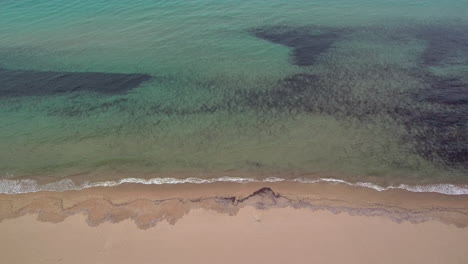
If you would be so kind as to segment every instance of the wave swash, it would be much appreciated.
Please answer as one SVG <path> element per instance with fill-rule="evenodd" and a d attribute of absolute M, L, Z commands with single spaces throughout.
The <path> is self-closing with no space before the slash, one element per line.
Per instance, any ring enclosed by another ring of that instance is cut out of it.
<path fill-rule="evenodd" d="M 174 178 L 154 178 L 150 179 L 132 178 L 126 178 L 116 181 L 94 182 L 86 182 L 82 184 L 76 184 L 70 179 L 64 179 L 59 181 L 41 185 L 34 180 L 28 179 L 17 180 L 5 179 L 0 180 L 0 193 L 7 194 L 15 194 L 36 192 L 43 191 L 49 191 L 58 192 L 72 190 L 79 190 L 96 187 L 111 187 L 129 183 L 150 185 L 177 184 L 191 183 L 192 184 L 202 184 L 220 182 L 246 183 L 259 182 L 298 182 L 306 184 L 310 184 L 326 182 L 337 184 L 343 184 L 353 186 L 363 187 L 373 189 L 379 191 L 383 191 L 393 189 L 403 189 L 412 192 L 428 192 L 439 193 L 449 195 L 464 195 L 468 194 L 468 185 L 440 184 L 418 185 L 411 185 L 403 184 L 386 186 L 388 187 L 381 186 L 371 183 L 362 182 L 352 183 L 342 180 L 330 178 L 310 179 L 297 178 L 288 180 L 275 177 L 271 177 L 260 180 L 250 178 L 230 177 L 222 177 L 209 179 L 193 178 L 180 179 Z"/>

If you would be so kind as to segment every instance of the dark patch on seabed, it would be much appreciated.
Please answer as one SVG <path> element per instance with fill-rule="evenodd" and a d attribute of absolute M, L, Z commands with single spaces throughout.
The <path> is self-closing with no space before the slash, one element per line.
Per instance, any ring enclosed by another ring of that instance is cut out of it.
<path fill-rule="evenodd" d="M 384 78 L 397 83 L 401 74 L 410 74 L 407 69 L 401 69 L 393 65 L 376 65 L 358 72 L 340 67 L 316 74 L 304 73 L 290 75 L 263 89 L 249 89 L 238 87 L 228 90 L 223 98 L 216 102 L 204 102 L 196 106 L 170 105 L 157 102 L 151 105 L 136 107 L 127 107 L 134 104 L 130 98 L 119 98 L 97 104 L 72 104 L 51 113 L 72 116 L 83 116 L 91 112 L 106 111 L 111 108 L 120 111 L 138 111 L 134 114 L 189 115 L 211 113 L 219 111 L 238 112 L 253 110 L 260 115 L 269 115 L 273 112 L 298 113 L 317 113 L 331 115 L 337 118 L 355 119 L 365 122 L 371 122 L 378 116 L 384 116 L 406 127 L 408 134 L 404 139 L 415 146 L 415 150 L 420 156 L 443 166 L 458 168 L 468 168 L 468 85 L 465 76 L 437 76 L 429 71 L 428 66 L 435 67 L 451 64 L 468 65 L 468 26 L 423 26 L 397 29 L 394 36 L 403 40 L 408 37 L 425 41 L 427 47 L 421 54 L 415 78 L 420 80 L 424 89 L 408 92 L 412 94 L 395 94 L 391 86 L 371 89 L 363 95 L 354 93 L 355 85 L 363 81 Z M 90 91 L 105 94 L 123 93 L 138 86 L 152 77 L 142 74 L 82 73 L 18 71 L 0 70 L 0 96 L 30 96 L 59 94 L 78 91 Z M 326 28 L 313 26 L 309 27 L 273 26 L 253 29 L 248 32 L 260 38 L 292 48 L 292 63 L 299 66 L 310 66 L 315 64 L 321 55 L 332 50 L 333 44 L 360 29 Z M 338 71 L 341 79 L 335 82 L 330 81 L 335 79 Z M 366 28 L 366 32 L 372 32 L 372 29 Z M 408 85 L 402 81 L 399 85 Z M 199 89 L 205 89 L 202 84 Z"/>
<path fill-rule="evenodd" d="M 405 121 L 409 130 L 416 142 L 417 151 L 426 158 L 437 161 L 448 166 L 468 168 L 468 84 L 464 76 L 440 76 L 432 74 L 428 71 L 420 77 L 426 85 L 424 89 L 416 92 L 416 101 L 430 103 L 438 110 L 426 111 L 420 111 L 413 114 Z M 468 25 L 430 25 L 408 30 L 413 36 L 426 42 L 426 47 L 421 56 L 421 68 L 429 67 L 441 67 L 453 65 L 468 66 Z"/>
<path fill-rule="evenodd" d="M 427 46 L 421 57 L 423 66 L 439 66 L 443 64 L 468 64 L 468 25 L 462 25 L 458 24 L 456 25 L 431 25 L 421 26 L 414 28 L 408 30 L 411 35 L 428 43 Z"/>
<path fill-rule="evenodd" d="M 10 70 L 0 69 L 0 97 L 31 96 L 45 96 L 50 95 L 84 91 L 89 92 L 95 92 L 103 94 L 114 94 L 123 93 L 137 87 L 144 82 L 150 80 L 151 76 L 143 74 L 130 74 L 108 73 L 86 72 L 51 72 L 29 71 Z"/>
<path fill-rule="evenodd" d="M 369 121 L 373 116 L 386 113 L 390 110 L 385 108 L 378 102 L 362 98 L 352 93 L 353 86 L 339 85 L 335 86 L 328 81 L 330 76 L 301 73 L 292 75 L 278 81 L 271 89 L 261 90 L 240 90 L 236 91 L 237 100 L 248 107 L 255 109 L 260 112 L 273 110 L 284 111 L 291 113 L 318 113 L 332 115 L 338 118 L 342 118 L 351 117 L 360 120 L 365 120 Z"/>
<path fill-rule="evenodd" d="M 338 40 L 343 37 L 343 33 L 347 32 L 343 29 L 328 29 L 316 27 L 300 27 L 278 26 L 274 26 L 270 27 L 265 27 L 253 29 L 250 32 L 257 37 L 274 43 L 283 45 L 293 49 L 292 54 L 292 63 L 299 66 L 309 66 L 314 64 L 320 54 L 327 51 Z"/>
<path fill-rule="evenodd" d="M 422 112 L 418 113 L 412 118 L 405 120 L 412 139 L 416 141 L 416 148 L 419 154 L 428 159 L 433 161 L 437 161 L 448 166 L 451 166 L 468 168 L 468 108 L 457 111 L 429 112 Z"/>
<path fill-rule="evenodd" d="M 262 90 L 258 91 L 254 90 L 238 90 L 236 95 L 240 104 L 244 104 L 249 107 L 261 111 L 274 109 L 285 110 L 292 112 L 313 111 L 313 106 L 318 103 L 315 97 L 320 96 L 321 92 L 313 89 L 323 87 L 317 84 L 319 81 L 317 76 L 309 74 L 295 74 L 280 81 L 271 90 Z"/>
<path fill-rule="evenodd" d="M 352 117 L 361 120 L 370 121 L 377 115 L 386 115 L 405 125 L 409 134 L 408 140 L 415 145 L 416 151 L 425 158 L 444 166 L 468 168 L 468 84 L 460 77 L 444 77 L 432 75 L 427 69 L 428 66 L 443 66 L 452 64 L 468 65 L 468 25 L 426 25 L 399 29 L 395 36 L 403 40 L 405 36 L 426 41 L 426 48 L 420 56 L 419 72 L 424 72 L 419 77 L 426 88 L 416 92 L 416 96 L 395 98 L 384 101 L 369 97 L 358 97 L 354 95 L 351 86 L 336 87 L 326 82 L 330 77 L 305 73 L 292 75 L 281 80 L 272 89 L 259 91 L 240 90 L 235 93 L 238 101 L 258 110 L 277 109 L 292 112 L 313 112 L 324 113 L 336 116 Z M 249 32 L 257 37 L 292 48 L 292 63 L 301 66 L 312 66 L 321 54 L 328 51 L 334 43 L 353 31 L 346 29 L 329 29 L 314 27 L 274 26 L 254 29 Z M 388 69 L 376 67 L 361 77 L 398 69 Z M 431 111 L 419 104 L 432 104 Z"/>
<path fill-rule="evenodd" d="M 439 35 L 430 36 L 427 27 L 420 29 L 401 29 L 396 34 L 407 35 L 409 31 L 412 38 L 428 39 L 427 48 L 421 55 L 421 63 L 415 71 L 419 73 L 415 79 L 420 79 L 424 89 L 409 92 L 414 96 L 406 94 L 394 94 L 390 88 L 382 87 L 369 91 L 368 95 L 354 94 L 355 84 L 367 79 L 384 78 L 394 81 L 402 74 L 408 74 L 408 70 L 386 65 L 376 65 L 358 74 L 338 66 L 336 70 L 318 74 L 302 73 L 290 75 L 263 89 L 246 89 L 238 87 L 228 91 L 220 101 L 188 107 L 154 103 L 145 108 L 128 108 L 127 105 L 134 105 L 125 98 L 88 106 L 80 105 L 76 107 L 72 105 L 60 110 L 60 114 L 83 115 L 92 111 L 105 111 L 111 107 L 120 111 L 137 111 L 149 114 L 174 115 L 186 115 L 207 114 L 219 111 L 240 112 L 251 109 L 260 115 L 274 112 L 299 113 L 315 113 L 331 115 L 337 118 L 354 119 L 365 122 L 372 122 L 378 116 L 385 116 L 396 122 L 405 126 L 408 133 L 404 140 L 413 145 L 417 153 L 426 159 L 443 166 L 458 168 L 468 168 L 468 84 L 460 77 L 442 77 L 429 73 L 426 66 L 429 62 L 435 66 L 449 63 L 445 56 L 452 56 L 450 51 L 437 52 L 437 47 L 450 47 L 459 51 L 464 49 L 465 42 L 455 40 L 459 37 L 452 35 L 461 30 L 451 30 L 448 38 L 431 40 Z M 301 47 L 294 52 L 295 61 L 301 61 L 300 65 L 310 65 L 316 62 L 316 58 L 328 50 L 334 42 L 350 32 L 350 30 L 321 28 L 317 34 L 317 27 L 308 28 L 304 27 L 297 28 L 285 26 L 252 30 L 254 34 L 278 43 L 296 48 Z M 337 70 L 344 81 L 333 83 Z M 408 85 L 403 82 L 399 85 Z"/>
<path fill-rule="evenodd" d="M 455 106 L 462 106 L 468 104 L 468 83 L 464 82 L 461 78 L 453 77 L 443 77 L 431 75 L 427 75 L 424 79 L 428 85 L 429 89 L 421 90 L 417 95 L 418 99 L 426 101 L 433 103 L 444 105 Z"/>
<path fill-rule="evenodd" d="M 433 160 L 439 159 L 442 163 L 451 166 L 460 166 L 468 169 L 468 84 L 464 82 L 459 78 L 453 77 L 446 77 L 436 76 L 428 74 L 424 79 L 427 83 L 426 88 L 416 93 L 416 100 L 423 102 L 427 102 L 433 105 L 435 110 L 429 110 L 419 111 L 411 114 L 406 117 L 405 121 L 410 132 L 416 140 L 416 147 L 419 153 L 426 158 Z"/>

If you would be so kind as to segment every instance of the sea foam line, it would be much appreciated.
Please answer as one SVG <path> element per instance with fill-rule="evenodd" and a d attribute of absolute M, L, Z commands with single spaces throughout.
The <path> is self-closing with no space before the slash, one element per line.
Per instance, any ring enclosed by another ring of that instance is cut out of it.
<path fill-rule="evenodd" d="M 40 185 L 35 180 L 27 179 L 18 180 L 4 179 L 0 180 L 0 193 L 7 194 L 12 194 L 27 193 L 43 191 L 53 191 L 58 192 L 70 190 L 79 190 L 96 187 L 112 187 L 127 183 L 131 183 L 149 185 L 178 184 L 188 183 L 197 184 L 202 184 L 220 182 L 249 183 L 256 182 L 298 182 L 306 184 L 311 184 L 324 182 L 369 188 L 379 191 L 395 189 L 402 189 L 413 192 L 431 192 L 452 195 L 464 195 L 468 194 L 468 185 L 460 186 L 449 184 L 412 185 L 403 184 L 384 187 L 376 184 L 363 182 L 351 183 L 343 180 L 330 178 L 310 179 L 298 178 L 289 180 L 275 177 L 271 177 L 260 180 L 250 178 L 232 177 L 221 177 L 219 178 L 204 179 L 198 178 L 188 178 L 184 179 L 172 178 L 154 178 L 150 179 L 132 178 L 125 178 L 118 181 L 92 182 L 86 182 L 82 184 L 76 184 L 70 179 L 66 179 L 56 182 Z"/>

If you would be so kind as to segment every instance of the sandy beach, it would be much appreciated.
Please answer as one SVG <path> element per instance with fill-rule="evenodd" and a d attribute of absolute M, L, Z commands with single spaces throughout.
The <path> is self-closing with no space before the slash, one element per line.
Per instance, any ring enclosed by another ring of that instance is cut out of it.
<path fill-rule="evenodd" d="M 174 0 L 168 1 L 0 0 L 0 264 L 328 264 L 468 264 L 468 0 L 441 0 L 252 1 Z"/>
<path fill-rule="evenodd" d="M 431 193 L 417 193 L 400 190 L 379 192 L 374 190 L 335 184 L 254 183 L 250 184 L 212 184 L 146 185 L 130 184 L 109 188 L 92 188 L 79 191 L 55 192 L 43 192 L 0 196 L 0 246 L 4 263 L 227 263 L 447 263 L 468 263 L 468 257 L 468 197 L 464 195 L 453 196 Z"/>

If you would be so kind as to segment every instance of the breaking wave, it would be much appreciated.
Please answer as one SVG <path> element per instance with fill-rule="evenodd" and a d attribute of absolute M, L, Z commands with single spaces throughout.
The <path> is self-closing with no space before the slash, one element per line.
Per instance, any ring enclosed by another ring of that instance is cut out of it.
<path fill-rule="evenodd" d="M 230 177 L 221 177 L 208 179 L 194 178 L 179 179 L 175 178 L 155 178 L 151 179 L 131 178 L 126 178 L 116 181 L 94 182 L 87 182 L 80 184 L 76 184 L 70 179 L 66 179 L 51 183 L 41 185 L 34 180 L 28 179 L 17 180 L 5 179 L 0 180 L 0 193 L 7 194 L 12 194 L 27 193 L 43 191 L 51 191 L 58 192 L 70 190 L 78 190 L 96 187 L 112 187 L 127 183 L 143 184 L 147 185 L 180 184 L 187 183 L 198 184 L 202 184 L 220 182 L 247 183 L 256 182 L 298 182 L 306 184 L 311 184 L 324 182 L 369 188 L 379 191 L 383 191 L 393 189 L 402 189 L 413 192 L 431 192 L 449 195 L 464 195 L 468 194 L 468 185 L 441 184 L 419 185 L 408 185 L 404 184 L 387 186 L 388 187 L 381 186 L 371 183 L 362 182 L 352 183 L 342 180 L 330 178 L 310 179 L 299 178 L 293 179 L 283 179 L 275 177 L 271 177 L 260 180 L 250 178 Z"/>

